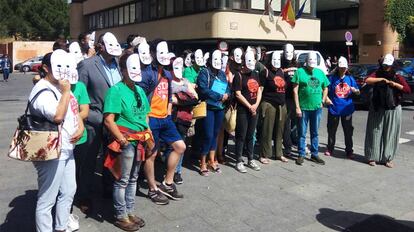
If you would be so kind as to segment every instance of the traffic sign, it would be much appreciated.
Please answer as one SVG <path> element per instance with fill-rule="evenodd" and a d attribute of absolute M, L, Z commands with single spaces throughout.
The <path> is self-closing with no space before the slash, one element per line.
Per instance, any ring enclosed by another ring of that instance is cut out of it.
<path fill-rule="evenodd" d="M 348 42 L 347 40 L 346 45 L 347 46 L 353 46 L 353 42 Z"/>
<path fill-rule="evenodd" d="M 352 33 L 350 31 L 346 31 L 345 36 L 345 38 L 347 42 L 351 42 L 353 38 Z"/>

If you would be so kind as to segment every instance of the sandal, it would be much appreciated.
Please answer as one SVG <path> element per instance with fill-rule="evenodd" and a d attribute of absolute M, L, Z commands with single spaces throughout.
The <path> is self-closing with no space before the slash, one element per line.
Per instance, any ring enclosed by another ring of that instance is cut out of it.
<path fill-rule="evenodd" d="M 393 168 L 394 166 L 393 162 L 391 161 L 389 161 L 385 163 L 385 166 L 389 168 Z"/>
<path fill-rule="evenodd" d="M 282 161 L 280 162 L 287 163 L 288 161 L 288 159 L 282 155 L 282 156 L 276 158 L 276 159 Z"/>
<path fill-rule="evenodd" d="M 263 157 L 258 160 L 263 164 L 269 164 L 270 163 L 269 159 L 265 158 L 263 158 Z"/>
<path fill-rule="evenodd" d="M 369 163 L 368 164 L 371 166 L 376 166 L 376 162 L 372 160 L 371 160 L 367 162 Z"/>
<path fill-rule="evenodd" d="M 220 167 L 217 166 L 217 164 L 214 164 L 214 167 L 213 165 L 209 165 L 209 167 L 212 171 L 214 173 L 221 173 L 221 171 Z"/>

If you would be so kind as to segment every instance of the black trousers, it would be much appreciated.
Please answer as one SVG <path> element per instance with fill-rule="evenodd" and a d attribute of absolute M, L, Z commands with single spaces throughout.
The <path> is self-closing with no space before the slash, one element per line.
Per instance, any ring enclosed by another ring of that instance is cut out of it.
<path fill-rule="evenodd" d="M 345 139 L 345 149 L 346 153 L 352 153 L 353 151 L 353 128 L 354 130 L 352 123 L 352 115 L 346 116 L 335 116 L 330 113 L 328 113 L 327 130 L 328 128 L 328 144 L 327 148 L 331 153 L 334 149 L 336 140 L 336 133 L 339 123 L 340 120 L 341 122 Z"/>
<path fill-rule="evenodd" d="M 246 149 L 245 152 L 247 153 L 248 161 L 253 160 L 254 140 L 254 133 L 256 129 L 258 115 L 253 115 L 245 109 L 237 109 L 237 114 L 235 136 L 236 141 L 235 146 L 235 151 L 237 162 L 243 162 L 242 155 L 244 146 L 246 145 Z"/>
<path fill-rule="evenodd" d="M 297 119 L 295 105 L 294 101 L 291 99 L 286 99 L 287 117 L 284 126 L 283 139 L 284 155 L 288 155 L 292 153 L 292 145 L 297 145 L 298 143 Z"/>

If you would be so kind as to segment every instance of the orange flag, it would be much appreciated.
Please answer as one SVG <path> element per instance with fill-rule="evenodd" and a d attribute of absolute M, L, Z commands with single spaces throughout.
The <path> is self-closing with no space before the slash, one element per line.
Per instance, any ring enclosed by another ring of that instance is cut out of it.
<path fill-rule="evenodd" d="M 282 20 L 284 20 L 288 23 L 293 27 L 295 26 L 295 13 L 292 6 L 291 1 L 292 0 L 287 0 L 287 1 L 281 13 L 282 17 Z"/>

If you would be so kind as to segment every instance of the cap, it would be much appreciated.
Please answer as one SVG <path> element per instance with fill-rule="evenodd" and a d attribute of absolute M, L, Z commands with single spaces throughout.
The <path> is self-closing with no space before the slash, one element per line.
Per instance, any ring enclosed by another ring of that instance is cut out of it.
<path fill-rule="evenodd" d="M 385 65 L 392 66 L 394 62 L 394 57 L 390 54 L 386 54 L 383 60 L 382 64 Z"/>
<path fill-rule="evenodd" d="M 341 68 L 348 68 L 348 62 L 346 58 L 341 56 L 338 61 L 338 67 Z"/>

